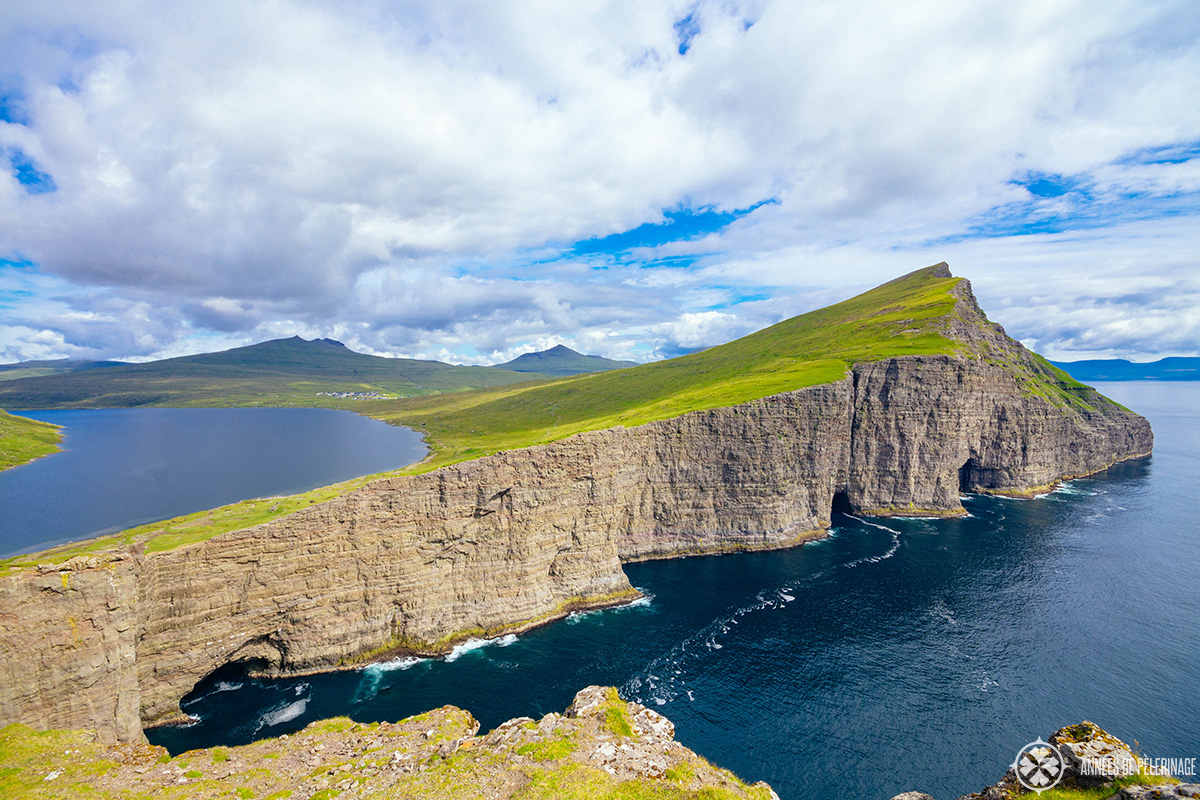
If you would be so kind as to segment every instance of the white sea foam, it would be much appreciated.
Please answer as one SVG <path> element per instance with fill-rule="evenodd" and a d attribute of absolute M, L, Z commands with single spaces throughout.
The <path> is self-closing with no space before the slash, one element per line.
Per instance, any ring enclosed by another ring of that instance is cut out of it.
<path fill-rule="evenodd" d="M 471 638 L 453 647 L 450 653 L 443 657 L 446 662 L 454 662 L 467 653 L 490 646 L 507 647 L 518 641 L 518 637 L 514 634 L 508 634 L 496 638 L 486 639 Z"/>
<path fill-rule="evenodd" d="M 621 696 L 632 698 L 635 702 L 660 705 L 670 702 L 686 694 L 689 700 L 695 699 L 692 690 L 686 687 L 688 662 L 695 659 L 718 656 L 724 645 L 717 639 L 724 635 L 730 633 L 741 617 L 763 611 L 782 609 L 795 599 L 796 583 L 790 582 L 783 586 L 758 593 L 751 603 L 730 609 L 704 627 L 671 648 L 669 652 L 647 664 L 639 674 L 625 683 L 621 690 Z M 827 569 L 805 579 L 808 583 L 826 574 Z M 659 675 L 670 675 L 665 681 Z"/>
<path fill-rule="evenodd" d="M 265 712 L 259 717 L 256 731 L 267 726 L 275 726 L 296 719 L 304 713 L 310 698 L 306 697 L 292 703 L 279 705 Z"/>
<path fill-rule="evenodd" d="M 429 660 L 411 656 L 403 656 L 388 661 L 375 663 L 359 668 L 359 672 L 376 673 L 384 673 L 399 670 L 406 670 L 416 665 Z"/>
<path fill-rule="evenodd" d="M 610 608 L 571 612 L 565 620 L 570 624 L 574 624 L 585 618 L 606 613 L 617 612 L 630 609 L 645 608 L 651 605 L 654 595 L 636 587 L 641 592 L 642 596 L 628 603 Z"/>
<path fill-rule="evenodd" d="M 892 528 L 865 520 L 851 515 L 847 515 L 865 525 L 889 532 L 891 535 L 891 545 L 888 551 L 881 555 L 865 557 L 848 562 L 844 565 L 849 568 L 853 568 L 865 563 L 877 563 L 891 557 L 898 551 L 900 544 L 900 532 Z"/>
<path fill-rule="evenodd" d="M 240 689 L 245 684 L 238 682 L 229 683 L 231 682 L 220 681 L 215 688 L 215 692 L 221 692 L 234 691 Z"/>

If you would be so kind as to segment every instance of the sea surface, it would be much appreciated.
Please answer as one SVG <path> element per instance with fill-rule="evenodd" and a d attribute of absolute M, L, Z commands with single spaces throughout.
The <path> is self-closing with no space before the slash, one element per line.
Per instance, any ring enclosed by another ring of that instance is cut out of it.
<path fill-rule="evenodd" d="M 671 560 L 630 565 L 626 572 L 648 599 L 626 608 L 579 615 L 521 635 L 460 647 L 444 659 L 397 661 L 364 669 L 288 680 L 252 680 L 229 670 L 205 680 L 182 704 L 195 724 L 151 731 L 150 740 L 175 752 L 194 747 L 241 743 L 298 729 L 314 719 L 345 714 L 361 721 L 393 720 L 448 703 L 469 709 L 487 730 L 510 717 L 562 711 L 586 684 L 615 684 L 625 698 L 652 706 L 675 722 L 678 740 L 749 781 L 768 780 L 784 800 L 885 799 L 916 788 L 947 800 L 997 781 L 1023 745 L 1086 718 L 1159 758 L 1200 758 L 1200 528 L 1194 497 L 1200 470 L 1200 384 L 1105 384 L 1101 390 L 1150 418 L 1156 433 L 1156 454 L 1062 486 L 1051 495 L 1024 501 L 971 496 L 964 501 L 972 516 L 957 520 L 886 520 L 837 515 L 832 538 L 791 551 Z"/>
<path fill-rule="evenodd" d="M 24 416 L 65 426 L 64 451 L 0 473 L 0 557 L 11 556 L 252 498 L 296 493 L 357 477 L 401 467 L 422 459 L 427 451 L 418 433 L 345 411 L 322 409 L 154 409 L 19 411 Z"/>

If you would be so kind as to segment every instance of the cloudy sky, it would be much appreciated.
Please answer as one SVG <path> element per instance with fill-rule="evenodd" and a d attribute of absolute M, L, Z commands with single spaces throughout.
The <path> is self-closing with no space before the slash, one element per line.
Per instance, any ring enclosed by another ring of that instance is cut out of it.
<path fill-rule="evenodd" d="M 559 343 L 612 357 L 649 360 L 719 343 L 940 260 L 971 280 L 986 311 L 1025 343 L 1054 358 L 1131 357 L 1138 360 L 1200 353 L 1200 6 L 1192 0 L 971 0 L 495 2 L 458 0 L 162 3 L 39 0 L 0 9 L 0 362 L 68 356 L 146 359 L 219 349 L 281 336 L 330 336 L 366 352 L 489 364 Z"/>

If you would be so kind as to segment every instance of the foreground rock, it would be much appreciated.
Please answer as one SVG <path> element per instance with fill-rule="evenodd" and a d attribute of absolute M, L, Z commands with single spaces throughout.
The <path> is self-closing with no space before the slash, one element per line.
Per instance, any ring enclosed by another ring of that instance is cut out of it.
<path fill-rule="evenodd" d="M 1133 748 L 1092 723 L 1085 721 L 1079 724 L 1062 728 L 1049 738 L 1048 747 L 1028 759 L 1022 758 L 1014 768 L 1010 768 L 1001 781 L 977 793 L 962 796 L 957 800 L 1009 800 L 1026 795 L 1032 800 L 1040 795 L 1032 787 L 1042 787 L 1042 791 L 1051 791 L 1055 800 L 1101 800 L 1112 797 L 1116 800 L 1179 800 L 1183 798 L 1200 798 L 1200 783 L 1182 783 L 1163 769 L 1143 762 Z M 934 800 L 931 796 L 916 792 L 907 792 L 891 800 Z"/>
<path fill-rule="evenodd" d="M 965 280 L 952 287 L 953 312 L 937 322 L 955 353 L 899 357 L 857 364 L 841 380 L 638 426 L 583 433 L 554 443 L 501 453 L 419 475 L 383 479 L 290 515 L 162 552 L 144 552 L 139 547 L 20 570 L 0 568 L 0 723 L 21 722 L 37 728 L 94 728 L 105 741 L 136 741 L 143 726 L 180 717 L 179 702 L 201 679 L 230 662 L 272 676 L 336 669 L 388 654 L 445 652 L 455 641 L 522 630 L 582 610 L 636 599 L 621 564 L 632 560 L 793 546 L 825 535 L 835 501 L 856 512 L 883 515 L 961 516 L 961 491 L 1027 495 L 1151 451 L 1152 435 L 1147 421 L 1083 386 L 1061 390 L 1049 368 L 982 315 Z M 919 274 L 944 282 L 950 274 L 943 264 Z"/>
<path fill-rule="evenodd" d="M 448 706 L 396 723 L 357 724 L 346 718 L 316 721 L 298 733 L 245 746 L 191 751 L 171 760 L 165 749 L 146 745 L 101 746 L 90 732 L 62 731 L 38 733 L 17 724 L 0 731 L 0 786 L 8 790 L 7 798 L 230 797 L 305 800 L 336 797 L 505 799 L 510 798 L 663 798 L 719 800 L 779 800 L 765 783 L 748 786 L 728 771 L 713 766 L 674 740 L 672 723 L 654 711 L 621 701 L 612 688 L 590 687 L 580 692 L 564 716 L 553 712 L 537 721 L 525 717 L 508 721 L 484 736 L 478 736 L 479 723 L 463 710 Z"/>

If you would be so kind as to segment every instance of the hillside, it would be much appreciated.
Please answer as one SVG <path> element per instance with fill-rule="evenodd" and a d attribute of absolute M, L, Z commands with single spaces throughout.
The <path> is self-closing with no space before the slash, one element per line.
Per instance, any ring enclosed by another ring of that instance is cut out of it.
<path fill-rule="evenodd" d="M 953 327 L 963 324 L 957 315 L 955 289 L 962 280 L 951 276 L 945 263 L 914 272 L 835 305 L 797 316 L 732 342 L 673 359 L 610 372 L 589 374 L 526 386 L 495 388 L 440 397 L 363 404 L 362 412 L 426 432 L 433 455 L 417 468 L 423 470 L 495 452 L 558 440 L 583 431 L 599 430 L 619 425 L 629 427 L 698 410 L 736 405 L 750 400 L 841 379 L 853 365 L 899 356 L 959 353 L 967 346 L 952 336 Z M 1037 356 L 1032 368 L 1000 345 L 992 352 L 975 354 L 998 362 L 1021 374 L 1029 392 L 1076 404 L 1084 387 Z"/>
<path fill-rule="evenodd" d="M 1006 338 L 1002 330 L 955 332 L 965 324 L 956 307 L 961 279 L 952 277 L 945 263 L 914 272 L 838 304 L 798 316 L 732 342 L 673 359 L 625 369 L 526 384 L 388 401 L 355 401 L 352 408 L 367 415 L 422 430 L 432 451 L 427 459 L 401 472 L 421 473 L 490 454 L 565 439 L 573 434 L 678 417 L 691 411 L 734 406 L 756 399 L 842 379 L 854 365 L 899 356 L 969 353 L 1018 377 L 1024 394 L 1048 400 L 1055 406 L 1090 410 L 1099 395 Z M 258 499 L 141 526 L 110 537 L 57 549 L 51 559 L 60 562 L 76 554 L 139 541 L 152 550 L 169 549 L 292 514 L 360 489 L 369 477 L 284 498 Z M 0 572 L 27 563 L 20 557 L 0 562 Z M 987 347 L 971 339 L 999 339 Z M 335 353 L 342 346 L 327 343 L 321 346 Z M 971 299 L 972 313 L 984 318 Z M 220 359 L 228 354 L 194 357 Z"/>
<path fill-rule="evenodd" d="M 441 654 L 468 638 L 493 638 L 639 596 L 621 565 L 643 559 L 790 547 L 827 536 L 835 508 L 873 516 L 963 517 L 963 492 L 1032 497 L 1056 484 L 1152 452 L 1153 434 L 1147 421 L 1073 381 L 1022 347 L 982 315 L 967 283 L 939 265 L 720 347 L 659 364 L 525 385 L 363 405 L 425 428 L 436 453 L 419 466 L 291 497 L 254 500 L 0 563 L 0 639 L 9 645 L 0 661 L 0 722 L 17 721 L 39 728 L 97 728 L 105 741 L 138 739 L 142 725 L 182 719 L 179 701 L 204 677 L 233 662 L 272 676 L 356 667 L 377 658 Z M 89 621 L 67 632 L 63 619 Z"/>
<path fill-rule="evenodd" d="M 13 380 L 30 377 L 39 377 L 126 365 L 126 362 L 77 360 L 64 358 L 60 359 L 27 361 L 0 365 L 0 381 Z"/>
<path fill-rule="evenodd" d="M 526 382 L 543 376 L 488 367 L 453 366 L 433 361 L 386 358 L 357 353 L 330 339 L 307 340 L 293 337 L 212 353 L 38 377 L 21 378 L 0 383 L 0 407 L 41 409 L 52 408 L 163 406 L 340 405 L 371 395 L 401 397 Z"/>
<path fill-rule="evenodd" d="M 555 377 L 564 377 L 582 374 L 614 370 L 638 365 L 634 362 L 614 360 L 592 355 L 586 355 L 561 345 L 559 345 L 544 351 L 523 354 L 508 362 L 496 365 L 497 367 L 519 372 L 538 373 Z"/>
<path fill-rule="evenodd" d="M 0 471 L 60 451 L 58 445 L 62 438 L 60 426 L 12 415 L 0 409 Z"/>
<path fill-rule="evenodd" d="M 1087 360 L 1071 362 L 1050 362 L 1080 381 L 1116 381 L 1139 380 L 1184 381 L 1200 380 L 1200 358 L 1192 357 L 1170 357 L 1147 363 L 1137 363 L 1122 359 Z"/>

